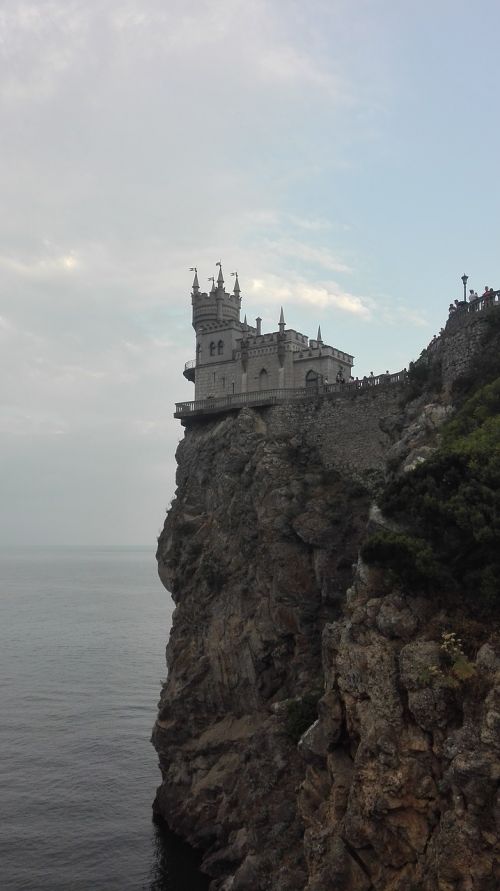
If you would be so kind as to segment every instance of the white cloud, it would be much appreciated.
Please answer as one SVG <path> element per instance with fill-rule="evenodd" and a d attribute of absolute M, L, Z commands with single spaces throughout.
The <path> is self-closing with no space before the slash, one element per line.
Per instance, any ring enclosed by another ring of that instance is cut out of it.
<path fill-rule="evenodd" d="M 300 217 L 295 215 L 290 215 L 290 221 L 299 228 L 312 232 L 318 232 L 328 230 L 332 228 L 332 223 L 328 220 L 321 218 Z"/>
<path fill-rule="evenodd" d="M 273 82 L 296 87 L 318 89 L 328 97 L 329 101 L 346 102 L 351 99 L 350 92 L 345 81 L 320 65 L 312 54 L 307 54 L 290 45 L 275 45 L 264 50 L 258 60 L 261 76 L 267 82 Z"/>
<path fill-rule="evenodd" d="M 70 251 L 67 253 L 58 255 L 46 256 L 33 256 L 23 259 L 17 257 L 11 256 L 0 255 L 0 268 L 20 276 L 36 279 L 43 278 L 49 278 L 55 275 L 68 273 L 77 270 L 81 262 L 74 251 Z"/>
<path fill-rule="evenodd" d="M 258 298 L 260 303 L 272 301 L 276 303 L 303 305 L 313 305 L 320 308 L 334 308 L 342 312 L 359 317 L 363 321 L 371 318 L 373 303 L 370 299 L 352 294 L 344 290 L 335 282 L 323 283 L 314 283 L 296 279 L 286 282 L 282 282 L 275 276 L 271 275 L 263 278 L 251 280 L 250 293 Z"/>
<path fill-rule="evenodd" d="M 321 246 L 316 246 L 296 240 L 292 238 L 283 238 L 272 241 L 269 241 L 267 247 L 269 252 L 278 254 L 284 257 L 291 258 L 296 258 L 310 264 L 314 265 L 332 272 L 337 272 L 348 273 L 352 271 L 350 267 L 339 258 L 334 251 L 327 247 Z"/>
<path fill-rule="evenodd" d="M 319 2 L 306 12 L 304 5 L 237 0 L 21 0 L 0 5 L 0 106 L 3 162 L 0 177 L 3 205 L 1 229 L 0 384 L 6 409 L 1 428 L 21 435 L 34 460 L 31 483 L 19 474 L 25 490 L 39 482 L 39 450 L 47 445 L 47 467 L 54 469 L 49 483 L 73 492 L 76 467 L 84 480 L 100 481 L 94 493 L 87 483 L 77 506 L 62 492 L 65 519 L 76 516 L 87 499 L 120 506 L 123 491 L 135 506 L 148 491 L 148 514 L 129 511 L 127 520 L 143 542 L 160 519 L 152 507 L 159 496 L 162 508 L 173 486 L 173 451 L 182 430 L 172 416 L 174 402 L 192 398 L 192 385 L 182 377 L 183 363 L 193 355 L 193 333 L 190 326 L 190 266 L 197 265 L 202 288 L 222 253 L 226 285 L 231 287 L 230 272 L 238 268 L 246 312 L 269 317 L 269 326 L 276 326 L 281 302 L 287 306 L 287 323 L 310 334 L 310 317 L 340 322 L 338 336 L 350 340 L 372 313 L 372 304 L 355 285 L 351 264 L 362 269 L 364 259 L 345 247 L 336 215 L 343 211 L 323 201 L 317 185 L 353 157 L 337 149 L 336 132 L 348 141 L 351 119 L 346 116 L 355 91 L 360 105 L 359 48 L 355 64 L 337 51 L 338 44 L 318 37 L 319 19 L 329 18 L 331 5 Z M 47 515 L 47 502 L 31 520 L 36 535 Z M 123 511 L 118 512 L 109 535 L 120 536 Z M 124 467 L 111 479 L 123 454 Z M 64 481 L 58 471 L 63 463 L 68 470 Z M 24 495 L 18 511 L 24 523 Z"/>
<path fill-rule="evenodd" d="M 59 436 L 68 433 L 68 426 L 65 420 L 53 412 L 42 409 L 31 408 L 25 411 L 18 406 L 1 405 L 0 410 L 0 433 L 5 435 L 29 437 L 38 436 Z"/>
<path fill-rule="evenodd" d="M 359 317 L 364 320 L 370 319 L 372 314 L 371 309 L 366 298 L 360 297 L 341 290 L 338 285 L 332 283 L 329 287 L 302 285 L 298 285 L 296 294 L 298 299 L 319 307 L 334 307 L 339 310 Z"/>

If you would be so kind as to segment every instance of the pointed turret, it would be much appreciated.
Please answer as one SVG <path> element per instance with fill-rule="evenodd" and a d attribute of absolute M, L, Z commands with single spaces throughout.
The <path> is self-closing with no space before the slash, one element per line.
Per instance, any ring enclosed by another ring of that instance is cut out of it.
<path fill-rule="evenodd" d="M 321 330 L 320 326 L 318 326 L 317 341 L 318 345 L 322 344 L 323 343 L 322 341 Z"/>
<path fill-rule="evenodd" d="M 243 324 L 243 330 L 245 331 L 249 330 L 248 329 L 247 317 L 245 313 Z"/>
<path fill-rule="evenodd" d="M 281 307 L 280 317 L 279 322 L 279 332 L 282 336 L 284 334 L 285 324 L 284 314 L 283 311 L 283 307 Z"/>
<path fill-rule="evenodd" d="M 216 265 L 219 266 L 219 271 L 217 279 L 217 285 L 218 289 L 223 290 L 224 285 L 224 281 L 222 271 L 222 265 L 220 260 Z"/>
<path fill-rule="evenodd" d="M 200 290 L 196 267 L 192 267 L 191 266 L 190 271 L 194 271 L 195 275 L 194 276 L 192 288 L 192 292 L 194 295 L 198 294 Z"/>
<path fill-rule="evenodd" d="M 236 297 L 240 297 L 240 288 L 238 278 L 238 274 L 239 273 L 235 272 L 230 274 L 235 277 L 234 290 L 233 292 Z"/>
<path fill-rule="evenodd" d="M 208 280 L 212 282 L 212 286 L 210 292 L 211 295 L 215 293 L 215 280 L 213 276 L 209 277 Z"/>

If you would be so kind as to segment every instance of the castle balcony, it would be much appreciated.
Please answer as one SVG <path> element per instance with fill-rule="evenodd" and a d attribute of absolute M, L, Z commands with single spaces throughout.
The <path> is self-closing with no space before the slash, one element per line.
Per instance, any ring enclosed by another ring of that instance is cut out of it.
<path fill-rule="evenodd" d="M 190 360 L 185 363 L 183 374 L 186 379 L 190 381 L 195 382 L 195 376 L 196 360 Z"/>
<path fill-rule="evenodd" d="M 371 391 L 373 387 L 379 387 L 397 384 L 405 387 L 407 380 L 407 374 L 404 370 L 394 374 L 383 374 L 361 380 L 350 379 L 347 383 L 321 384 L 299 388 L 293 388 L 273 389 L 232 394 L 181 403 L 176 403 L 174 417 L 180 419 L 183 424 L 203 417 L 226 413 L 239 410 L 245 406 L 260 407 L 276 405 L 292 401 L 316 400 L 324 398 L 329 395 L 354 398 L 362 392 Z"/>

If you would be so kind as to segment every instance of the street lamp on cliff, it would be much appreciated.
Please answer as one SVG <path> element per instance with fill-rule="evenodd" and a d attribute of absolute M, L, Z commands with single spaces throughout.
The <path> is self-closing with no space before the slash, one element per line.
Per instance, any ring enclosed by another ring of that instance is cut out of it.
<path fill-rule="evenodd" d="M 466 293 L 466 287 L 468 279 L 468 277 L 465 273 L 461 278 L 463 284 L 464 292 L 464 302 L 465 304 L 467 300 Z"/>

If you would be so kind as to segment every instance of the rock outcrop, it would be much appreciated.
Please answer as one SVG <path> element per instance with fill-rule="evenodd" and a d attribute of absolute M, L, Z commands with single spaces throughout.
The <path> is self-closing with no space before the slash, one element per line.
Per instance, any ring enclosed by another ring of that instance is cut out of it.
<path fill-rule="evenodd" d="M 307 879 L 302 844 L 303 827 L 297 807 L 296 789 L 303 780 L 304 763 L 287 730 L 287 703 L 322 692 L 321 629 L 338 614 L 366 522 L 369 499 L 363 487 L 323 464 L 316 450 L 300 438 L 267 436 L 268 410 L 247 411 L 189 429 L 178 450 L 178 490 L 159 543 L 159 573 L 177 603 L 168 651 L 168 679 L 163 692 L 154 738 L 164 778 L 155 806 L 177 833 L 208 852 L 203 867 L 220 880 L 213 887 L 294 889 L 303 887 Z M 238 876 L 229 886 L 223 880 L 234 873 Z"/>
<path fill-rule="evenodd" d="M 384 473 L 405 473 L 432 454 L 439 440 L 439 428 L 452 412 L 447 379 L 445 396 L 433 401 L 423 396 L 401 408 L 401 392 L 364 392 L 348 403 L 333 399 L 237 412 L 189 426 L 178 450 L 177 492 L 158 543 L 159 573 L 177 605 L 167 652 L 168 674 L 153 735 L 163 777 L 155 803 L 156 813 L 204 855 L 203 868 L 213 878 L 211 889 L 219 891 L 492 891 L 500 886 L 499 845 L 500 815 L 500 639 L 491 625 L 471 620 L 460 608 L 444 610 L 439 598 L 411 596 L 382 571 L 367 568 L 357 556 L 367 528 L 391 528 L 373 502 Z M 443 646 L 445 633 L 456 633 L 464 643 L 465 677 L 452 676 Z M 451 375 L 452 362 L 440 346 L 437 353 Z"/>
<path fill-rule="evenodd" d="M 303 737 L 299 747 L 308 765 L 299 796 L 299 808 L 305 827 L 304 845 L 308 866 L 307 891 L 324 891 L 337 887 L 347 891 L 417 891 L 492 891 L 500 885 L 499 807 L 500 749 L 500 641 L 483 626 L 435 608 L 428 599 L 411 598 L 388 588 L 379 574 L 359 565 L 354 585 L 349 589 L 342 618 L 326 626 L 323 633 L 323 660 L 326 693 L 319 704 L 319 720 Z M 471 655 L 468 683 L 452 679 L 443 660 L 442 636 L 453 625 L 468 643 Z"/>

